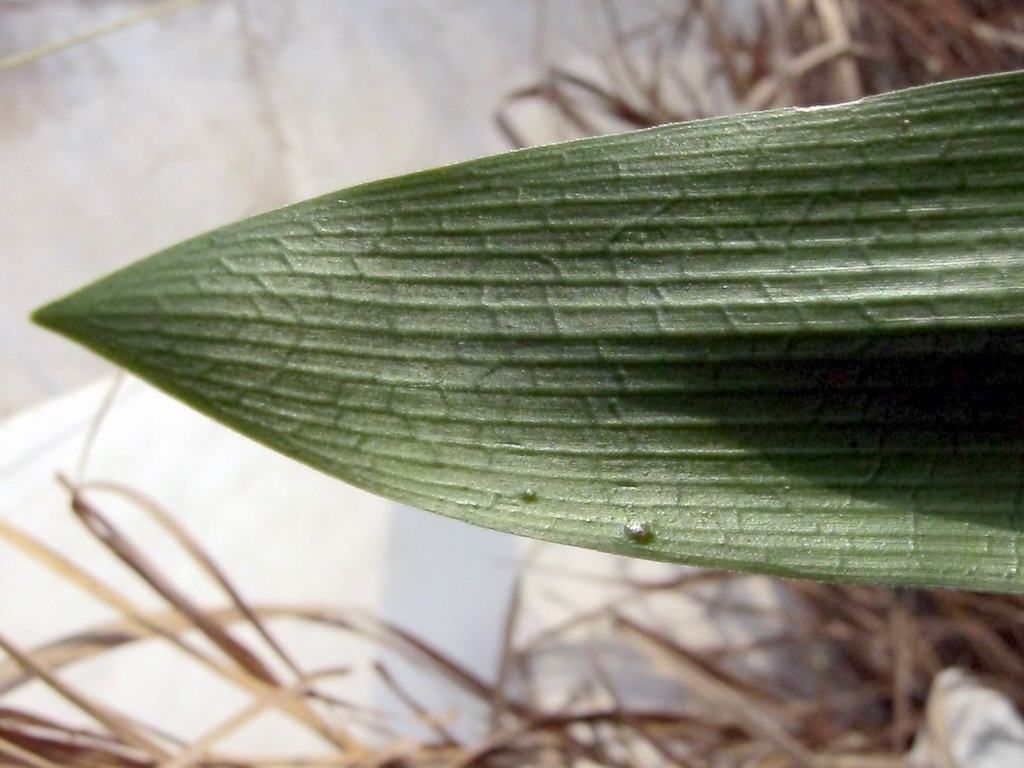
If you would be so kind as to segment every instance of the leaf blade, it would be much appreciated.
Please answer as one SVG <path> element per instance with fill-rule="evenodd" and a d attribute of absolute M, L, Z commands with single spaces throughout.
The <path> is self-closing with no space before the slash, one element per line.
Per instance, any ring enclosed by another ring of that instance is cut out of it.
<path fill-rule="evenodd" d="M 527 150 L 357 187 L 231 225 L 158 254 L 37 313 L 37 321 L 81 341 L 211 415 L 285 453 L 374 492 L 489 527 L 631 555 L 816 578 L 1020 590 L 1022 413 L 1014 378 L 1024 351 L 1024 78 L 1011 74 L 917 89 L 829 109 L 760 113 Z"/>

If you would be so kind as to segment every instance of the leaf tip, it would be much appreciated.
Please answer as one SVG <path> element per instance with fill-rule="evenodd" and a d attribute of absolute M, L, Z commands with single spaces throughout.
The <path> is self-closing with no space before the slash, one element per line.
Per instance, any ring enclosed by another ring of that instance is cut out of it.
<path fill-rule="evenodd" d="M 65 310 L 65 299 L 58 299 L 34 310 L 30 316 L 30 320 L 35 324 L 48 330 L 66 335 L 67 318 L 67 314 Z"/>
<path fill-rule="evenodd" d="M 30 315 L 30 320 L 36 325 L 63 336 L 79 343 L 88 343 L 82 330 L 88 314 L 88 301 L 82 302 L 82 295 L 87 289 L 83 290 L 55 300 L 36 309 Z"/>

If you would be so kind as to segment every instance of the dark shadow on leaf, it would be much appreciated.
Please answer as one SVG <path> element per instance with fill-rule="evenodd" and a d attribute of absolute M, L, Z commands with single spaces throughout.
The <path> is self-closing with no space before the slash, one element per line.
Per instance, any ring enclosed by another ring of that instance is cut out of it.
<path fill-rule="evenodd" d="M 1024 369 L 1024 330 L 885 335 L 868 338 L 805 334 L 791 339 L 766 338 L 751 344 L 748 357 L 710 364 L 674 363 L 625 367 L 626 387 L 658 389 L 658 394 L 639 393 L 622 398 L 623 406 L 655 413 L 697 416 L 719 423 L 724 440 L 749 450 L 796 485 L 809 482 L 844 495 L 928 515 L 943 515 L 1003 529 L 1024 530 L 1024 398 L 1021 373 Z M 664 347 L 665 360 L 680 354 L 678 344 Z"/>

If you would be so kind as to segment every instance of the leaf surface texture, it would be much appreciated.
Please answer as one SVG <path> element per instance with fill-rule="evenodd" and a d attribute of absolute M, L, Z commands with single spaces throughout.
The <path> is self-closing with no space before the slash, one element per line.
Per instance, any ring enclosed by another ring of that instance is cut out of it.
<path fill-rule="evenodd" d="M 375 493 L 491 528 L 613 552 L 684 563 L 833 580 L 1020 591 L 1024 496 L 1024 410 L 1019 389 L 1024 353 L 1024 74 L 1012 73 L 904 91 L 837 107 L 740 115 L 525 150 L 352 188 L 232 224 L 154 255 L 38 312 L 37 321 L 76 339 L 212 416 L 282 452 Z"/>

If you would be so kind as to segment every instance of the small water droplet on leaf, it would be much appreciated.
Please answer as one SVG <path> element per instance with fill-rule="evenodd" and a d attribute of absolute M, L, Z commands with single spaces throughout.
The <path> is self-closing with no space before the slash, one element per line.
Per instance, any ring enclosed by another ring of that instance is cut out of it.
<path fill-rule="evenodd" d="M 535 503 L 538 499 L 537 492 L 533 489 L 527 489 L 522 493 L 521 498 L 522 501 L 527 504 L 531 504 Z"/>
<path fill-rule="evenodd" d="M 636 544 L 647 544 L 654 540 L 654 534 L 652 526 L 647 523 L 633 520 L 627 523 L 623 526 L 623 532 L 627 539 Z"/>

